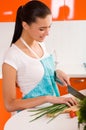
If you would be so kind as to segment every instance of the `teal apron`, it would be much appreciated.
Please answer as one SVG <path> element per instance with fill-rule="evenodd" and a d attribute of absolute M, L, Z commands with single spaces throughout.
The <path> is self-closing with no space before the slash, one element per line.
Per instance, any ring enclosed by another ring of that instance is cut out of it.
<path fill-rule="evenodd" d="M 43 77 L 40 82 L 36 85 L 34 89 L 33 89 L 23 97 L 23 99 L 32 98 L 40 96 L 44 96 L 48 95 L 55 96 L 60 96 L 58 88 L 54 78 L 54 73 L 55 67 L 53 57 L 52 55 L 49 56 L 41 60 L 40 61 L 43 66 L 44 70 L 44 74 Z"/>

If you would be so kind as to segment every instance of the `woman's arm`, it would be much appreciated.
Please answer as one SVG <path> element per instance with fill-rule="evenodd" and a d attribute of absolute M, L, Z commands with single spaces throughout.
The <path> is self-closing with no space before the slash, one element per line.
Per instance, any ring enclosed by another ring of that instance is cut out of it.
<path fill-rule="evenodd" d="M 3 95 L 5 106 L 7 110 L 7 111 L 11 112 L 25 109 L 35 107 L 44 103 L 50 102 L 51 103 L 56 104 L 60 103 L 64 103 L 70 106 L 76 104 L 76 101 L 74 99 L 70 98 L 57 97 L 53 96 L 43 96 L 34 98 L 22 99 L 18 99 L 16 95 L 16 70 L 11 66 L 5 63 L 2 65 L 3 81 Z"/>
<path fill-rule="evenodd" d="M 2 65 L 3 82 L 3 96 L 6 109 L 11 112 L 11 111 L 22 110 L 26 108 L 29 108 L 34 107 L 38 105 L 40 105 L 46 102 L 47 102 L 47 98 L 46 96 L 29 99 L 17 99 L 16 96 L 17 98 L 16 93 L 16 70 L 12 67 L 9 65 L 5 63 Z"/>

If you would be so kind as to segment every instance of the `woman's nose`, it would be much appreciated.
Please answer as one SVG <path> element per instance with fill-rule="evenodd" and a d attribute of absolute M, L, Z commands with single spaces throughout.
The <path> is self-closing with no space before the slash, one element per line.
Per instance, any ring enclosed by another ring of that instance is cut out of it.
<path fill-rule="evenodd" d="M 49 33 L 50 29 L 48 28 L 47 30 L 46 28 L 45 35 L 49 35 Z"/>

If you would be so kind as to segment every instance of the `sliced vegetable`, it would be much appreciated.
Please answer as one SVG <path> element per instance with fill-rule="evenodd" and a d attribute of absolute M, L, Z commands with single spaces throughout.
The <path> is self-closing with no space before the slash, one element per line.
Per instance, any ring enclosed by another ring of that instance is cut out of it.
<path fill-rule="evenodd" d="M 76 111 L 72 111 L 72 109 L 69 113 L 70 117 L 73 118 L 77 116 L 77 115 Z"/>

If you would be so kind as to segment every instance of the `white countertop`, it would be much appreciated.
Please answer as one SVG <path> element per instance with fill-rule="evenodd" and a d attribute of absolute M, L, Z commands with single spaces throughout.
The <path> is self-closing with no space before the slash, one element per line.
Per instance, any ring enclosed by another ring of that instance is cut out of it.
<path fill-rule="evenodd" d="M 32 122 L 28 122 L 31 120 L 31 116 L 29 116 L 33 113 L 30 113 L 26 110 L 25 110 L 21 112 L 11 118 L 10 119 L 7 123 L 4 128 L 4 130 L 78 130 L 78 122 L 77 117 L 71 118 L 70 118 L 68 114 L 64 114 L 60 115 L 49 123 L 46 122 L 48 121 L 47 117 L 42 117 L 39 119 Z"/>
<path fill-rule="evenodd" d="M 65 72 L 65 73 L 69 75 L 69 77 L 86 77 L 86 68 L 82 65 L 84 64 L 58 64 L 58 69 L 60 69 Z"/>
<path fill-rule="evenodd" d="M 32 112 L 31 112 L 27 110 L 24 110 L 12 116 L 6 123 L 4 127 L 4 130 L 15 130 L 13 129 L 18 130 L 36 130 L 34 129 L 41 130 L 78 130 L 78 121 L 77 117 L 71 118 L 70 117 L 68 113 L 62 114 L 58 116 L 53 120 L 51 122 L 47 123 L 49 120 L 49 118 L 45 116 L 38 119 L 32 122 L 29 122 L 33 119 Z M 86 95 L 86 89 L 79 91 L 85 95 Z M 66 96 L 70 96 L 70 94 L 66 94 L 68 95 L 64 95 Z"/>

